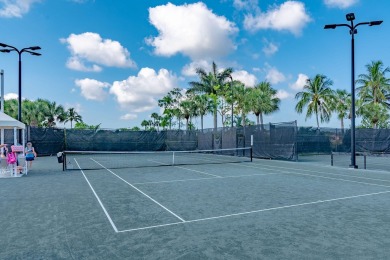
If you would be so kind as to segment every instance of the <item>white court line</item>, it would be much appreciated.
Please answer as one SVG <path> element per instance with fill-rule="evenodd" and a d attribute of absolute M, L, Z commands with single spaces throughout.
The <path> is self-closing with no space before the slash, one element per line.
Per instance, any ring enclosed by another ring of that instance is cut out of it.
<path fill-rule="evenodd" d="M 100 199 L 96 193 L 94 189 L 85 175 L 83 171 L 79 165 L 76 159 L 74 159 L 76 163 L 84 177 L 92 191 L 100 205 L 109 221 L 115 232 L 118 233 L 118 229 L 117 228 L 107 211 Z"/>
<path fill-rule="evenodd" d="M 321 178 L 337 180 L 349 182 L 359 183 L 363 184 L 370 185 L 385 187 L 390 187 L 390 186 L 386 185 L 376 184 L 365 182 L 363 182 L 348 180 L 340 178 L 335 178 L 329 177 L 310 174 L 298 173 L 289 171 L 279 170 L 280 169 L 284 169 L 291 170 L 291 168 L 282 167 L 280 166 L 266 165 L 258 163 L 254 163 L 254 165 L 257 165 L 261 167 L 259 167 L 248 165 L 235 164 L 234 166 L 239 166 L 257 169 L 261 169 L 278 171 L 282 173 L 311 176 Z M 293 170 L 302 171 L 313 173 L 319 173 L 331 175 L 342 176 L 360 179 L 377 181 L 384 182 L 389 182 L 389 180 L 377 179 L 373 178 L 363 177 L 351 175 L 340 174 L 325 172 L 302 169 L 299 169 L 293 168 Z M 204 159 L 202 160 L 206 160 L 208 159 Z"/>
<path fill-rule="evenodd" d="M 298 169 L 294 168 L 292 169 L 294 170 L 308 172 L 313 173 L 317 173 L 331 175 L 348 177 L 358 179 L 375 181 L 384 182 L 390 182 L 390 180 L 381 179 L 365 177 L 359 176 L 342 174 L 338 173 L 333 173 L 318 171 L 309 170 L 303 169 Z M 288 168 L 279 166 L 268 165 L 264 165 L 257 163 L 254 164 L 263 167 L 268 167 L 264 169 L 266 169 L 280 171 L 279 169 L 283 169 L 291 170 L 292 168 Z M 303 173 L 298 173 L 287 171 L 288 173 L 295 174 L 301 174 Z M 246 166 L 249 167 L 253 168 L 253 166 Z M 314 176 L 319 176 L 317 175 L 311 175 Z M 254 168 L 258 168 L 260 167 L 256 167 Z M 339 180 L 343 180 L 345 179 L 341 179 Z M 362 182 L 360 183 L 364 183 L 366 182 Z M 273 169 L 276 168 L 278 169 Z"/>
<path fill-rule="evenodd" d="M 220 176 L 204 172 L 191 169 L 179 166 L 173 165 L 171 166 L 183 169 L 190 171 L 191 171 L 207 175 L 219 178 L 223 177 L 221 176 Z M 163 163 L 155 160 L 148 160 L 156 163 L 162 164 Z"/>
<path fill-rule="evenodd" d="M 89 159 L 93 160 L 96 163 L 103 167 L 104 168 L 115 176 L 121 180 L 126 183 L 134 189 L 136 190 L 148 198 L 161 207 L 174 216 L 183 222 L 185 222 L 185 220 L 170 210 L 154 199 L 136 187 L 132 184 L 122 178 L 109 169 L 104 166 L 92 158 Z"/>
<path fill-rule="evenodd" d="M 166 183 L 181 182 L 195 181 L 208 180 L 218 179 L 233 178 L 249 177 L 254 176 L 271 175 L 276 174 L 280 174 L 278 173 L 261 173 L 263 174 L 258 173 L 260 174 L 256 174 L 238 175 L 229 176 L 217 177 L 202 178 L 190 179 L 181 179 L 165 181 L 158 181 L 148 182 L 132 183 L 135 185 L 154 184 Z"/>
<path fill-rule="evenodd" d="M 283 209 L 303 206 L 310 205 L 318 204 L 351 199 L 363 197 L 378 195 L 390 193 L 390 191 L 379 192 L 366 194 L 357 195 L 325 200 L 319 200 L 310 202 L 295 204 L 269 208 L 250 211 L 230 214 L 217 216 L 213 217 L 203 218 L 193 220 L 189 220 L 184 222 L 177 222 L 165 224 L 150 226 L 143 227 L 124 230 L 118 231 L 120 233 L 124 232 L 128 232 L 140 230 L 151 229 L 155 228 L 175 225 L 191 223 L 204 221 L 209 220 L 213 220 L 222 218 L 226 218 L 236 216 L 252 214 L 256 213 Z"/>

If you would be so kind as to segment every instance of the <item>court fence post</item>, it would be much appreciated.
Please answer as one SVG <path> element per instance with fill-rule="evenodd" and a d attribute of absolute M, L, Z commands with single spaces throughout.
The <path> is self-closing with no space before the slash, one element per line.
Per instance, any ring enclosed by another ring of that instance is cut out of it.
<path fill-rule="evenodd" d="M 333 153 L 331 153 L 331 166 L 335 165 L 334 164 L 334 160 L 333 162 L 334 157 L 333 159 Z"/>

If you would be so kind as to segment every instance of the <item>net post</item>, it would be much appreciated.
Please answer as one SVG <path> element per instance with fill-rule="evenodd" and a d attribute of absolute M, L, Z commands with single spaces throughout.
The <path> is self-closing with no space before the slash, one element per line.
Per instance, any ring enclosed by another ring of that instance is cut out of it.
<path fill-rule="evenodd" d="M 172 165 L 175 165 L 175 153 L 173 150 L 172 155 Z"/>
<path fill-rule="evenodd" d="M 366 169 L 366 154 L 362 155 L 364 156 L 364 169 Z"/>
<path fill-rule="evenodd" d="M 331 154 L 331 166 L 335 165 L 334 164 L 334 157 L 332 156 L 334 156 L 332 152 Z"/>
<path fill-rule="evenodd" d="M 252 163 L 253 159 L 253 135 L 251 135 L 251 139 L 250 154 L 250 160 Z"/>
<path fill-rule="evenodd" d="M 64 151 L 62 155 L 63 157 L 63 171 L 67 170 L 66 169 L 66 154 Z"/>

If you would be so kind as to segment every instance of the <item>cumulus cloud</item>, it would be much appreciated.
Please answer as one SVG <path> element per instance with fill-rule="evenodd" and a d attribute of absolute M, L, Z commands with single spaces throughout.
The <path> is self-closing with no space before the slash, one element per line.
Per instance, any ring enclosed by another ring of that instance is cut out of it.
<path fill-rule="evenodd" d="M 76 86 L 80 87 L 81 91 L 81 95 L 88 100 L 93 100 L 100 101 L 104 100 L 107 96 L 107 89 L 109 88 L 110 84 L 105 82 L 101 82 L 94 79 L 84 78 L 86 79 L 79 79 L 75 80 L 75 82 Z"/>
<path fill-rule="evenodd" d="M 121 116 L 120 119 L 123 120 L 133 120 L 137 118 L 138 116 L 136 114 L 128 113 L 126 114 Z"/>
<path fill-rule="evenodd" d="M 233 6 L 238 10 L 247 10 L 252 12 L 254 11 L 258 11 L 260 10 L 258 6 L 258 0 L 233 0 Z"/>
<path fill-rule="evenodd" d="M 176 76 L 171 74 L 167 69 L 160 69 L 157 73 L 154 69 L 148 68 L 142 68 L 139 72 L 137 76 L 131 76 L 127 79 L 122 81 L 115 81 L 110 88 L 110 93 L 114 95 L 122 108 L 126 109 L 130 109 L 132 113 L 142 112 L 154 109 L 157 105 L 157 100 L 164 96 L 168 92 L 174 88 L 178 87 L 177 82 L 178 80 Z"/>
<path fill-rule="evenodd" d="M 86 32 L 81 34 L 72 34 L 67 38 L 59 39 L 62 43 L 66 44 L 72 56 L 67 60 L 67 67 L 74 70 L 99 72 L 103 69 L 98 65 L 109 67 L 133 68 L 137 66 L 134 61 L 130 58 L 130 52 L 117 41 L 109 39 L 103 39 L 98 33 Z M 90 65 L 86 65 L 87 62 Z"/>
<path fill-rule="evenodd" d="M 70 108 L 74 108 L 74 110 L 78 113 L 79 113 L 83 112 L 82 105 L 79 103 L 65 103 L 64 107 L 67 111 Z"/>
<path fill-rule="evenodd" d="M 358 0 L 324 0 L 325 5 L 332 8 L 338 8 L 343 9 L 348 8 L 352 6 L 358 2 Z"/>
<path fill-rule="evenodd" d="M 146 40 L 147 44 L 154 46 L 154 54 L 168 57 L 180 53 L 191 58 L 193 60 L 197 60 L 207 58 L 217 58 L 228 54 L 236 48 L 231 38 L 238 30 L 235 24 L 229 21 L 224 16 L 218 16 L 208 9 L 204 3 L 199 2 L 192 4 L 187 4 L 179 6 L 170 3 L 152 8 L 149 8 L 149 20 L 152 25 L 155 26 L 159 33 L 158 37 L 151 37 Z"/>
<path fill-rule="evenodd" d="M 266 56 L 270 56 L 276 53 L 278 50 L 279 49 L 277 45 L 273 43 L 266 40 L 264 40 L 264 46 L 262 50 Z"/>
<path fill-rule="evenodd" d="M 206 60 L 197 60 L 199 61 L 194 61 L 184 66 L 181 73 L 185 76 L 196 76 L 196 70 L 197 68 L 201 68 L 207 70 L 212 66 L 210 62 Z"/>
<path fill-rule="evenodd" d="M 304 3 L 296 1 L 287 1 L 279 6 L 274 6 L 266 12 L 260 12 L 254 15 L 250 14 L 246 15 L 244 21 L 244 26 L 247 30 L 254 31 L 265 29 L 271 29 L 279 31 L 288 31 L 292 33 L 297 36 L 299 36 L 304 28 L 311 20 L 310 16 L 307 14 Z"/>
<path fill-rule="evenodd" d="M 271 68 L 268 64 L 267 73 L 265 79 L 271 83 L 272 84 L 277 84 L 285 81 L 286 79 L 285 75 L 276 69 L 278 68 L 272 67 Z"/>
<path fill-rule="evenodd" d="M 255 75 L 251 74 L 244 70 L 240 70 L 238 71 L 234 71 L 232 74 L 233 81 L 234 80 L 238 80 L 245 84 L 245 86 L 249 87 L 253 87 L 256 83 L 257 79 Z"/>
<path fill-rule="evenodd" d="M 0 0 L 0 5 L 2 6 L 0 9 L 0 17 L 11 18 L 16 17 L 21 18 L 24 14 L 28 13 L 33 3 L 39 2 L 42 0 Z"/>
<path fill-rule="evenodd" d="M 285 99 L 289 98 L 293 96 L 292 94 L 284 90 L 278 90 L 276 96 L 277 97 L 282 100 Z"/>
<path fill-rule="evenodd" d="M 308 76 L 304 74 L 301 74 L 301 72 L 298 76 L 297 81 L 290 85 L 290 87 L 291 89 L 299 91 L 302 90 L 308 79 Z"/>
<path fill-rule="evenodd" d="M 18 94 L 14 93 L 8 93 L 4 95 L 4 100 L 18 99 Z"/>

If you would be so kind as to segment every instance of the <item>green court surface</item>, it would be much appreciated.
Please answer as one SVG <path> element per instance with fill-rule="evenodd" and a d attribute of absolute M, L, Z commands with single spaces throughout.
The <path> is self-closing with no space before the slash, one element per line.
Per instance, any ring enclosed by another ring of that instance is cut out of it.
<path fill-rule="evenodd" d="M 43 157 L 37 159 L 27 177 L 0 179 L 0 259 L 388 259 L 390 255 L 390 172 L 375 170 L 353 170 L 306 160 L 295 162 L 256 159 L 252 162 L 116 169 L 76 170 L 63 172 L 55 157 Z M 83 162 L 73 162 L 76 167 Z"/>

